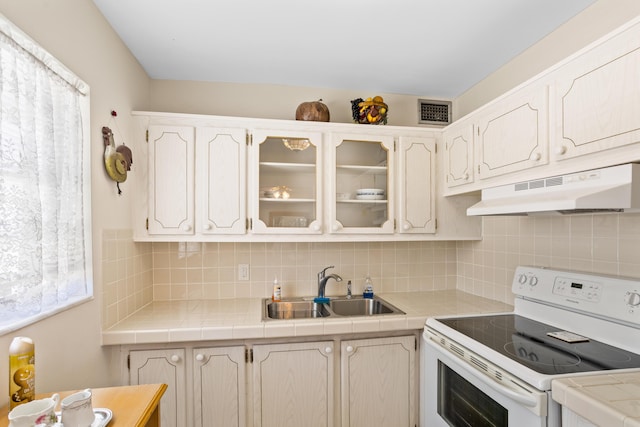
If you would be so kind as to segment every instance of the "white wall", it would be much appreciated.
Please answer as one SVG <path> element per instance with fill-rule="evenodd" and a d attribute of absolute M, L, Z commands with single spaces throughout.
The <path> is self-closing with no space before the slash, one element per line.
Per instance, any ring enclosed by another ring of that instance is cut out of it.
<path fill-rule="evenodd" d="M 150 109 L 157 111 L 205 114 L 273 119 L 294 119 L 297 106 L 302 102 L 322 99 L 330 111 L 330 122 L 352 123 L 351 99 L 372 97 L 380 94 L 389 106 L 388 125 L 418 126 L 418 97 L 411 96 L 380 93 L 368 93 L 322 88 L 285 86 L 279 85 L 193 82 L 159 80 L 153 80 L 151 87 Z"/>
<path fill-rule="evenodd" d="M 150 80 L 90 0 L 0 0 L 0 12 L 34 39 L 91 86 L 92 195 L 94 260 L 102 260 L 101 239 L 103 230 L 113 228 L 131 228 L 127 183 L 121 184 L 125 194 L 118 196 L 114 182 L 108 180 L 103 166 L 101 128 L 106 125 L 116 130 L 116 143 L 129 139 L 129 110 L 147 107 Z M 18 331 L 0 337 L 0 385 L 8 385 L 8 348 L 13 336 L 24 335 L 32 337 L 36 344 L 36 392 L 48 392 L 52 390 L 103 386 L 113 383 L 106 373 L 107 357 L 100 344 L 100 324 L 102 270 L 101 263 L 94 263 L 94 300 L 71 309 Z M 0 395 L 0 406 L 8 403 L 8 387 Z M 115 121 L 110 121 L 112 108 L 120 114 Z"/>

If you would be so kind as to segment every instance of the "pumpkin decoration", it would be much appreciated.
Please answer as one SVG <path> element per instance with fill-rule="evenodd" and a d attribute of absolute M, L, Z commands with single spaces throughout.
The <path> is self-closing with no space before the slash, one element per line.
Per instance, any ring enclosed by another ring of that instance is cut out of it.
<path fill-rule="evenodd" d="M 355 99 L 351 101 L 352 107 L 352 116 L 355 123 L 366 124 L 386 124 L 387 122 L 388 105 L 386 104 L 381 96 L 377 96 L 364 100 L 361 98 Z"/>
<path fill-rule="evenodd" d="M 330 122 L 330 113 L 328 108 L 322 101 L 322 99 L 318 100 L 319 101 L 304 102 L 299 105 L 296 110 L 296 120 Z"/>

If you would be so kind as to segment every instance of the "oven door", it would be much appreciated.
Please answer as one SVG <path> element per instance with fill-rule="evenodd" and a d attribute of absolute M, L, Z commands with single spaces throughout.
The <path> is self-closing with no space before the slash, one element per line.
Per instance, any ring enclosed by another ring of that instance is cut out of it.
<path fill-rule="evenodd" d="M 522 383 L 510 389 L 484 373 L 428 337 L 430 332 L 424 331 L 423 342 L 421 414 L 423 427 L 445 427 L 449 426 L 458 427 L 508 427 L 549 427 L 547 416 L 547 405 L 550 398 L 548 394 L 527 386 L 528 389 L 521 389 Z"/>

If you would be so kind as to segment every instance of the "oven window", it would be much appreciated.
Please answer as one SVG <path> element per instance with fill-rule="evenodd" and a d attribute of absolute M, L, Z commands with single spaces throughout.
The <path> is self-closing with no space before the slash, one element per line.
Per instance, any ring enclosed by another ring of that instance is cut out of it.
<path fill-rule="evenodd" d="M 451 427 L 508 427 L 508 411 L 442 362 L 438 361 L 438 413 Z"/>

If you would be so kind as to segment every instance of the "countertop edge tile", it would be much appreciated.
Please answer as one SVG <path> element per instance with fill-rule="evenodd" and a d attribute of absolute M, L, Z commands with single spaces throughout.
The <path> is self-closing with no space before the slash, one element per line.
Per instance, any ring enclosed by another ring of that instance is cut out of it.
<path fill-rule="evenodd" d="M 163 344 L 177 340 L 184 341 L 244 339 L 307 336 L 315 335 L 319 336 L 355 333 L 409 330 L 422 330 L 428 316 L 469 314 L 512 311 L 514 306 L 456 290 L 438 290 L 436 291 L 380 293 L 380 297 L 406 313 L 402 315 L 344 318 L 277 320 L 266 322 L 261 319 L 262 298 L 233 299 L 227 300 L 169 301 L 152 302 L 112 327 L 102 331 L 102 345 Z"/>

